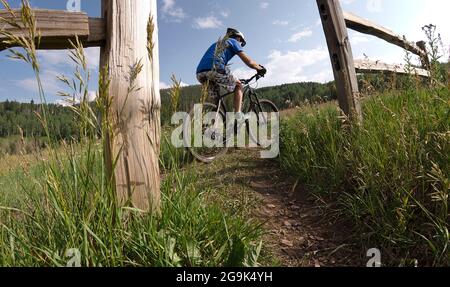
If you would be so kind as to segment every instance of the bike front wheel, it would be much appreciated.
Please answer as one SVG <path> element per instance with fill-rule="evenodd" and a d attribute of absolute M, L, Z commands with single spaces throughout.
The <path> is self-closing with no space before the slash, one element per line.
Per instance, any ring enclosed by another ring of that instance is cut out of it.
<path fill-rule="evenodd" d="M 247 130 L 251 140 L 256 144 L 261 147 L 265 148 L 271 145 L 276 139 L 278 132 L 274 130 L 277 124 L 279 128 L 279 111 L 275 104 L 268 100 L 263 99 L 249 107 L 248 113 L 254 113 L 256 116 L 256 122 L 247 122 Z"/>
<path fill-rule="evenodd" d="M 218 106 L 210 103 L 203 103 L 195 106 L 191 111 L 188 118 L 184 123 L 183 132 L 184 143 L 194 157 L 198 160 L 204 163 L 210 163 L 227 153 L 226 134 L 226 115 L 220 110 Z"/>

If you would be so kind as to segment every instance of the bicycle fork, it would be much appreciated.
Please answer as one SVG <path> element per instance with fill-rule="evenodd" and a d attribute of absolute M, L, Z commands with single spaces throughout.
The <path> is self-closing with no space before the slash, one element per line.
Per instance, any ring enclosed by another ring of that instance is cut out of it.
<path fill-rule="evenodd" d="M 215 111 L 214 123 L 214 127 L 213 125 L 214 130 L 217 130 L 219 127 L 219 123 L 220 109 L 222 104 L 222 100 L 219 100 L 218 105 L 217 103 L 217 108 L 218 106 L 216 113 Z"/>

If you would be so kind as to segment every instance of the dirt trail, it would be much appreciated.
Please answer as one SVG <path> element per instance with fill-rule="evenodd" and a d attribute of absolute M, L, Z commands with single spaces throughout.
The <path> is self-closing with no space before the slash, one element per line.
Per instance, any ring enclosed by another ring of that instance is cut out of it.
<path fill-rule="evenodd" d="M 264 237 L 266 247 L 274 258 L 281 266 L 306 266 L 310 267 L 329 266 L 362 266 L 364 258 L 358 244 L 350 242 L 351 229 L 343 223 L 333 222 L 330 216 L 324 216 L 324 208 L 319 207 L 304 188 L 295 184 L 295 180 L 282 171 L 275 160 L 260 159 L 258 150 L 231 150 L 225 157 L 209 165 L 195 163 L 194 167 L 200 174 L 200 180 L 207 186 L 214 186 L 218 193 L 225 197 L 224 202 L 228 208 L 242 208 L 251 216 L 263 223 L 266 233 Z"/>

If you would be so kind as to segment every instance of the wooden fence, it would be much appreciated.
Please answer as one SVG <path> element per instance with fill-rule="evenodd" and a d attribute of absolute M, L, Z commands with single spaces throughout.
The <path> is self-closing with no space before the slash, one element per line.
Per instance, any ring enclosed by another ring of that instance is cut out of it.
<path fill-rule="evenodd" d="M 422 66 L 421 68 L 411 68 L 408 72 L 424 77 L 430 77 L 429 73 L 430 65 L 424 41 L 413 43 L 391 31 L 377 24 L 350 13 L 343 11 L 341 6 L 339 0 L 316 0 L 318 7 L 328 47 L 338 94 L 339 105 L 343 111 L 352 121 L 361 122 L 362 118 L 360 103 L 360 95 L 356 73 L 362 72 L 367 73 L 379 72 L 408 73 L 406 68 L 402 65 L 391 65 L 379 62 L 375 62 L 367 60 L 354 60 L 351 45 L 348 34 L 347 28 L 363 33 L 375 36 L 386 41 L 391 44 L 396 45 L 420 57 Z"/>
<path fill-rule="evenodd" d="M 101 47 L 100 68 L 107 67 L 110 82 L 109 93 L 112 99 L 111 111 L 114 133 L 106 136 L 109 140 L 106 145 L 107 153 L 105 160 L 110 176 L 114 182 L 119 204 L 124 205 L 131 202 L 134 207 L 144 210 L 159 210 L 160 200 L 159 152 L 160 140 L 160 111 L 157 9 L 156 0 L 101 0 L 102 18 L 89 18 L 85 13 L 51 10 L 32 9 L 35 18 L 37 29 L 41 37 L 38 49 L 64 49 L 71 48 L 69 40 L 80 39 L 84 47 Z M 129 84 L 130 67 L 135 66 L 140 61 L 142 68 L 134 83 L 139 89 L 129 96 Z M 15 10 L 14 15 L 2 9 L 0 17 L 16 19 L 16 23 L 21 24 L 21 10 Z M 0 30 L 19 36 L 24 35 L 27 31 L 2 24 Z M 4 37 L 0 37 L 0 51 L 9 48 Z"/>

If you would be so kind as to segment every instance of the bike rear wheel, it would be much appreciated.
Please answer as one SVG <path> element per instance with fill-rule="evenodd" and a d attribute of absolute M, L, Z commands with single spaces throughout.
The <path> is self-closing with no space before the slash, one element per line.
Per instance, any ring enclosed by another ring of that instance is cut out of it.
<path fill-rule="evenodd" d="M 198 160 L 204 163 L 210 163 L 227 153 L 226 136 L 226 115 L 217 107 L 219 106 L 209 103 L 206 103 L 197 105 L 197 111 L 195 106 L 189 114 L 189 118 L 184 122 L 183 133 L 184 143 L 194 157 Z"/>

